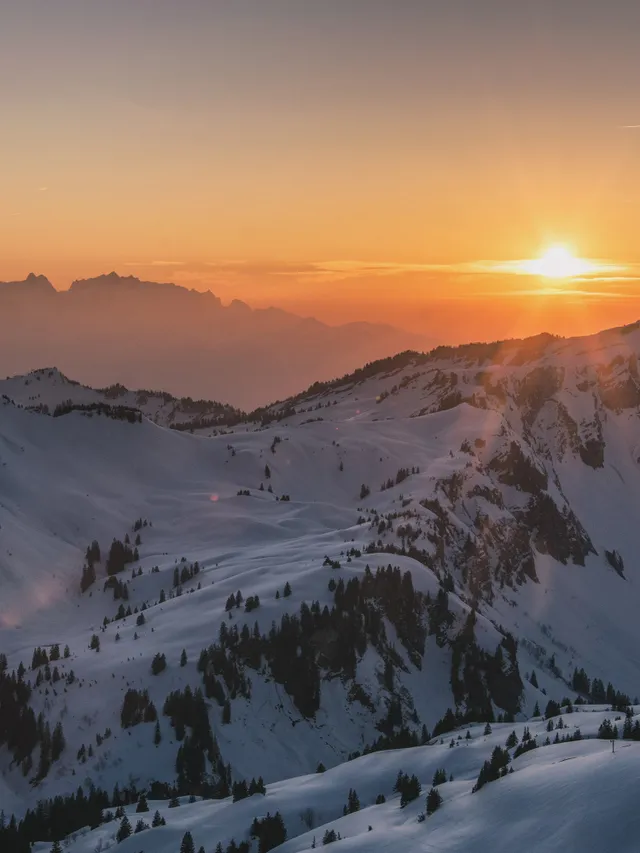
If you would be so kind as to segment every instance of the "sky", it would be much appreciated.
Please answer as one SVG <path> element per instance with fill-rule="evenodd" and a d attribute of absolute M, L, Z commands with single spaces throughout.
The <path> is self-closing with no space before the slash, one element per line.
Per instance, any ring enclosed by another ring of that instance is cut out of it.
<path fill-rule="evenodd" d="M 112 271 L 212 290 L 227 301 L 237 297 L 257 306 L 273 304 L 333 322 L 359 319 L 382 320 L 449 340 L 482 339 L 546 330 L 570 334 L 640 318 L 640 96 L 640 4 L 635 0 L 394 0 L 17 0 L 0 0 L 0 280 L 20 279 L 33 269 L 64 289 L 75 279 Z M 553 282 L 515 273 L 510 263 L 537 257 L 557 242 L 598 263 L 588 280 Z"/>

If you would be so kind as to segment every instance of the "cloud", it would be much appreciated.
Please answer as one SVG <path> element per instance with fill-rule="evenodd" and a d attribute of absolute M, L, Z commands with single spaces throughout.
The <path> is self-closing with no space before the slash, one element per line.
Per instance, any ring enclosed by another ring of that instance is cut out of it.
<path fill-rule="evenodd" d="M 628 298 L 628 294 L 611 291 L 597 291 L 586 289 L 558 287 L 540 287 L 542 288 L 520 290 L 514 291 L 508 295 L 520 296 L 539 297 L 558 297 L 577 296 L 591 298 Z M 495 295 L 505 296 L 504 292 Z"/>
<path fill-rule="evenodd" d="M 622 129 L 640 129 L 640 124 L 632 124 L 628 125 L 623 125 L 619 127 Z"/>
<path fill-rule="evenodd" d="M 152 260 L 154 261 L 134 262 L 125 262 L 123 266 L 130 267 L 166 267 L 185 266 L 185 261 L 159 260 Z"/>
<path fill-rule="evenodd" d="M 42 186 L 38 188 L 39 193 L 40 192 L 45 192 L 49 189 L 48 188 L 47 186 Z"/>
<path fill-rule="evenodd" d="M 469 276 L 503 275 L 508 276 L 541 276 L 534 269 L 533 262 L 529 259 L 503 261 L 493 260 L 483 260 L 447 263 L 402 263 L 381 261 L 377 262 L 350 260 L 315 262 L 303 268 L 282 268 L 276 274 L 287 276 L 304 277 L 314 279 L 343 279 L 356 277 L 391 276 L 421 273 L 430 273 Z M 620 280 L 623 274 L 632 271 L 632 267 L 619 265 L 604 260 L 590 260 L 584 262 L 598 279 L 605 282 L 610 276 L 612 280 Z M 578 276 L 567 276 L 568 279 L 575 280 Z M 588 274 L 584 274 L 585 280 L 592 277 Z"/>

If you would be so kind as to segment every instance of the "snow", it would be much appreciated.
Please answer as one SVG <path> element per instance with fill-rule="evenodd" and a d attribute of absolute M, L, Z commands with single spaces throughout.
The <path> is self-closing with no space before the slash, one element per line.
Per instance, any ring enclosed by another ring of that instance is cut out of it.
<path fill-rule="evenodd" d="M 356 680 L 373 699 L 375 714 L 348 700 L 349 686 L 338 679 L 323 681 L 321 707 L 314 720 L 303 719 L 283 689 L 264 673 L 251 673 L 252 700 L 234 699 L 231 724 L 222 726 L 220 709 L 212 702 L 209 716 L 225 762 L 230 762 L 235 779 L 262 775 L 268 784 L 267 799 L 186 804 L 165 812 L 169 824 L 123 842 L 121 852 L 175 852 L 187 827 L 208 852 L 218 840 L 243 839 L 254 816 L 281 810 L 290 834 L 282 853 L 309 849 L 330 827 L 341 833 L 340 849 L 478 851 L 636 851 L 639 825 L 632 801 L 639 745 L 620 741 L 613 755 L 608 743 L 592 739 L 540 748 L 513 761 L 515 772 L 474 794 L 470 790 L 484 761 L 513 728 L 519 736 L 536 703 L 573 694 L 567 682 L 576 666 L 634 696 L 640 693 L 640 663 L 636 657 L 640 579 L 634 561 L 640 542 L 636 516 L 640 495 L 638 407 L 605 407 L 601 398 L 613 384 L 634 380 L 633 358 L 640 348 L 639 330 L 570 341 L 550 341 L 535 360 L 522 363 L 516 344 L 506 345 L 498 361 L 483 363 L 445 353 L 441 359 L 379 373 L 357 385 L 338 386 L 295 400 L 296 414 L 270 424 L 247 423 L 220 434 L 169 430 L 176 405 L 159 396 L 144 404 L 140 425 L 75 412 L 56 419 L 34 411 L 41 404 L 104 402 L 104 394 L 72 383 L 53 369 L 0 382 L 0 491 L 0 646 L 11 666 L 30 663 L 35 645 L 69 643 L 72 657 L 57 664 L 63 677 L 73 668 L 76 683 L 34 690 L 33 706 L 64 726 L 68 746 L 45 780 L 34 788 L 0 750 L 0 809 L 19 814 L 37 801 L 91 782 L 102 787 L 174 779 L 177 744 L 167 719 L 160 714 L 162 743 L 154 747 L 152 724 L 120 729 L 121 700 L 128 687 L 146 687 L 159 711 L 170 690 L 202 684 L 195 665 L 201 649 L 216 641 L 229 594 L 260 595 L 261 608 L 232 618 L 266 630 L 286 612 L 297 612 L 302 602 L 332 603 L 327 583 L 391 563 L 411 571 L 415 587 L 434 596 L 441 584 L 436 571 L 405 555 L 376 552 L 347 560 L 344 551 L 377 542 L 400 545 L 396 519 L 393 532 L 377 533 L 377 514 L 412 512 L 409 521 L 422 529 L 415 546 L 433 555 L 434 513 L 419 502 L 438 499 L 455 536 L 477 535 L 480 516 L 497 525 L 514 522 L 530 495 L 498 481 L 488 464 L 514 440 L 549 478 L 548 491 L 560 509 L 570 507 L 594 545 L 583 567 L 535 550 L 537 582 L 494 584 L 494 597 L 480 602 L 475 640 L 492 654 L 507 630 L 518 639 L 518 664 L 526 686 L 518 722 L 482 737 L 482 726 L 471 727 L 474 741 L 371 754 L 347 763 L 347 755 L 373 742 L 388 697 L 380 679 L 383 662 L 371 647 L 358 663 Z M 139 516 L 153 523 L 141 531 L 139 578 L 126 571 L 132 608 L 148 603 L 142 628 L 133 617 L 101 627 L 119 608 L 109 592 L 103 592 L 104 562 L 92 590 L 80 596 L 79 582 L 86 546 L 98 538 L 104 555 L 113 537 L 123 538 Z M 422 669 L 412 665 L 391 624 L 386 631 L 407 666 L 396 671 L 397 683 L 429 730 L 453 702 L 450 683 L 451 649 L 428 638 Z M 419 824 L 424 798 L 402 810 L 391 792 L 398 769 L 419 774 L 425 795 L 435 768 L 443 765 L 456 779 L 443 786 L 444 806 Z M 533 416 L 520 394 L 533 370 L 550 364 L 562 371 L 562 384 Z M 456 590 L 448 598 L 459 631 L 472 601 L 454 557 L 447 564 Z M 169 596 L 174 569 L 183 557 L 203 568 L 181 595 L 158 604 L 161 589 Z M 84 853 L 109 845 L 116 823 L 77 836 L 68 849 Z M 604 445 L 604 466 L 594 469 L 582 461 L 576 444 L 599 433 Z M 592 738 L 609 711 L 590 707 L 570 719 Z M 356 787 L 364 809 L 354 815 L 341 816 L 349 787 Z M 605 561 L 604 550 L 616 550 L 625 558 L 624 578 Z M 413 465 L 421 471 L 381 492 L 380 484 Z M 168 668 L 157 677 L 150 674 L 151 657 L 158 651 L 167 655 Z M 468 401 L 439 411 L 442 397 L 454 388 Z M 503 386 L 503 397 L 488 395 L 481 371 Z M 82 764 L 75 758 L 79 747 L 93 743 L 95 755 Z M 136 392 L 126 392 L 115 404 L 136 405 Z M 98 747 L 94 737 L 109 726 L 114 733 Z M 309 830 L 299 815 L 313 809 L 315 825 Z M 87 648 L 93 632 L 101 637 L 99 654 Z M 528 723 L 541 744 L 545 722 Z M 472 490 L 498 490 L 497 503 Z M 323 566 L 325 555 L 341 563 L 339 570 Z M 446 485 L 458 478 L 462 486 L 455 496 Z M 361 483 L 370 485 L 370 496 L 359 499 Z M 575 423 L 575 434 L 560 411 L 562 406 Z M 538 689 L 524 678 L 535 669 Z M 319 761 L 330 769 L 324 774 L 313 773 Z M 384 792 L 387 804 L 371 805 Z M 281 597 L 287 580 L 294 592 Z M 189 663 L 178 666 L 183 648 Z"/>
<path fill-rule="evenodd" d="M 540 747 L 512 761 L 514 772 L 472 794 L 478 771 L 495 746 L 502 746 L 511 730 L 521 739 L 525 724 L 496 725 L 487 737 L 480 726 L 469 726 L 470 742 L 456 732 L 453 748 L 438 741 L 424 747 L 372 754 L 340 765 L 326 772 L 281 781 L 268 786 L 266 796 L 257 795 L 240 801 L 200 801 L 189 805 L 183 797 L 180 809 L 168 809 L 166 802 L 149 802 L 150 813 L 137 816 L 134 805 L 126 809 L 133 827 L 140 816 L 149 823 L 156 807 L 168 824 L 129 838 L 116 847 L 123 853 L 138 851 L 142 844 L 148 853 L 169 853 L 178 849 L 184 831 L 190 830 L 197 848 L 201 843 L 209 851 L 219 842 L 247 839 L 253 818 L 280 811 L 287 827 L 288 841 L 279 849 L 284 853 L 311 850 L 314 838 L 319 848 L 326 830 L 332 829 L 342 837 L 335 850 L 359 850 L 380 853 L 397 849 L 459 853 L 473 849 L 481 853 L 507 853 L 517 848 L 537 853 L 614 850 L 630 853 L 636 852 L 640 818 L 635 805 L 635 790 L 640 744 L 619 741 L 614 754 L 608 741 L 589 739 Z M 70 853 L 90 853 L 113 846 L 118 821 L 79 834 L 68 846 Z M 418 822 L 435 771 L 442 767 L 455 778 L 439 786 L 444 803 L 436 813 Z M 393 788 L 399 771 L 417 775 L 423 787 L 420 798 L 402 809 Z M 592 737 L 606 713 L 589 707 L 563 718 L 571 733 L 579 726 L 583 734 Z M 356 789 L 362 809 L 344 817 L 342 813 L 350 788 Z M 544 721 L 527 723 L 540 745 L 546 736 Z M 379 793 L 386 797 L 385 804 L 373 805 Z"/>

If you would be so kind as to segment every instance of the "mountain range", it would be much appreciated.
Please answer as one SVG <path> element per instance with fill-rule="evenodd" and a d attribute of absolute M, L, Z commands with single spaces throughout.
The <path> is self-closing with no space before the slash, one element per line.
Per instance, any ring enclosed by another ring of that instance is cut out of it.
<path fill-rule="evenodd" d="M 111 385 L 95 390 L 50 367 L 0 381 L 0 720 L 0 806 L 24 825 L 0 838 L 11 853 L 27 838 L 46 851 L 59 834 L 73 853 L 94 853 L 116 845 L 124 853 L 177 851 L 189 831 L 197 848 L 253 851 L 277 848 L 287 853 L 334 842 L 349 850 L 469 851 L 635 851 L 640 823 L 631 799 L 640 751 L 640 664 L 636 655 L 640 585 L 635 558 L 640 545 L 636 516 L 640 498 L 640 323 L 573 340 L 551 336 L 399 353 L 248 413 L 229 405 Z M 39 800 L 75 796 L 79 784 L 85 796 L 30 811 Z M 120 839 L 124 818 L 149 826 Z"/>
<path fill-rule="evenodd" d="M 163 389 L 177 395 L 222 400 L 244 408 L 254 408 L 275 399 L 284 399 L 322 376 L 339 376 L 365 362 L 408 348 L 420 349 L 430 345 L 426 338 L 384 325 L 359 323 L 331 326 L 275 308 L 254 310 L 238 299 L 225 306 L 213 293 L 191 290 L 172 284 L 147 282 L 113 273 L 73 283 L 68 291 L 57 291 L 44 276 L 29 275 L 25 281 L 0 283 L 0 369 L 6 376 L 54 364 L 71 377 L 90 385 L 106 386 L 119 382 L 138 388 Z"/>

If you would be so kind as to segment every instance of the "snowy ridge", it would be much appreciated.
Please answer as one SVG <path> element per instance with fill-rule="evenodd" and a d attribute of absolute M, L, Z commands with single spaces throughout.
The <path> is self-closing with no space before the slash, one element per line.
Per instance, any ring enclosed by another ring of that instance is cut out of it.
<path fill-rule="evenodd" d="M 132 392 L 121 385 L 115 385 L 102 389 L 93 389 L 68 378 L 56 368 L 37 369 L 25 375 L 10 377 L 0 381 L 0 395 L 29 411 L 50 415 L 63 414 L 72 407 L 88 409 L 102 407 L 120 407 L 137 411 L 155 423 L 165 426 L 188 427 L 192 421 L 204 418 L 213 422 L 220 420 L 223 424 L 237 420 L 240 413 L 231 406 L 211 401 L 195 401 L 188 397 L 179 399 L 165 392 L 140 390 Z"/>
<path fill-rule="evenodd" d="M 252 820 L 280 812 L 289 838 L 278 850 L 290 853 L 321 847 L 326 832 L 341 834 L 336 850 L 387 851 L 394 849 L 458 853 L 472 849 L 482 853 L 506 853 L 518 848 L 534 853 L 615 849 L 627 853 L 636 851 L 640 821 L 634 799 L 640 744 L 620 741 L 613 752 L 608 741 L 593 739 L 601 722 L 612 714 L 590 707 L 563 717 L 565 733 L 573 736 L 578 729 L 585 740 L 543 745 L 548 736 L 544 719 L 516 725 L 494 725 L 489 736 L 477 725 L 453 734 L 453 740 L 412 749 L 398 750 L 362 757 L 328 771 L 268 785 L 265 797 L 259 794 L 240 801 L 203 801 L 190 804 L 183 798 L 178 809 L 167 808 L 167 801 L 149 801 L 149 813 L 137 814 L 134 805 L 125 809 L 133 828 L 139 818 L 149 824 L 156 808 L 166 820 L 166 826 L 148 829 L 117 844 L 115 838 L 120 821 L 107 822 L 95 830 L 78 832 L 67 848 L 74 853 L 93 853 L 97 849 L 117 849 L 125 853 L 143 848 L 154 853 L 171 853 L 177 849 L 186 830 L 191 832 L 195 845 L 213 850 L 216 844 L 249 840 Z M 510 761 L 514 772 L 472 793 L 479 769 L 497 746 L 503 747 L 512 731 L 520 743 L 526 728 L 539 747 Z M 423 794 L 403 808 L 394 786 L 399 771 L 418 776 Z M 453 780 L 437 785 L 443 801 L 439 809 L 423 821 L 426 797 L 436 771 L 442 768 Z M 350 788 L 358 794 L 360 811 L 342 816 Z M 377 806 L 374 801 L 381 793 L 387 801 Z"/>

